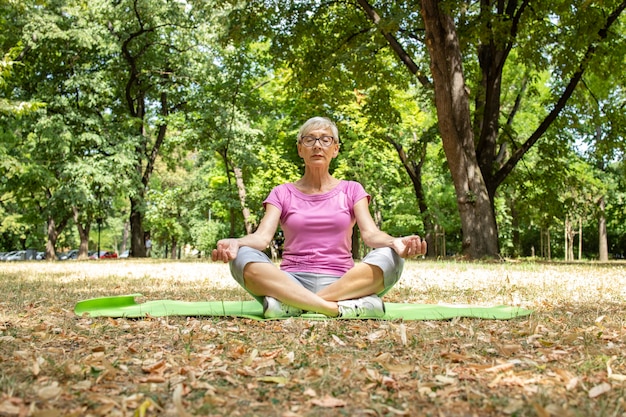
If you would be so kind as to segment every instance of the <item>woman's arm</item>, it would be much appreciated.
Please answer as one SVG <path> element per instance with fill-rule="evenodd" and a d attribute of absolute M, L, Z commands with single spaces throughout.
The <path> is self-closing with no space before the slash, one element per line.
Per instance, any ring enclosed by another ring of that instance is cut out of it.
<path fill-rule="evenodd" d="M 215 261 L 220 260 L 224 262 L 228 262 L 236 258 L 240 246 L 248 246 L 262 251 L 267 248 L 274 236 L 280 220 L 280 210 L 275 206 L 267 203 L 265 213 L 256 231 L 240 238 L 221 239 L 217 244 L 217 248 L 212 251 L 212 259 Z"/>
<path fill-rule="evenodd" d="M 356 203 L 353 208 L 358 226 L 363 240 L 366 245 L 373 248 L 390 247 L 396 251 L 402 257 L 412 257 L 425 254 L 427 249 L 426 244 L 420 237 L 415 235 L 398 238 L 393 237 L 379 229 L 375 223 L 369 211 L 367 198 L 363 198 Z"/>
<path fill-rule="evenodd" d="M 381 231 L 374 222 L 369 210 L 367 198 L 363 198 L 356 203 L 353 209 L 362 239 L 366 245 L 372 248 L 391 247 L 393 243 L 394 238 L 385 232 Z"/>

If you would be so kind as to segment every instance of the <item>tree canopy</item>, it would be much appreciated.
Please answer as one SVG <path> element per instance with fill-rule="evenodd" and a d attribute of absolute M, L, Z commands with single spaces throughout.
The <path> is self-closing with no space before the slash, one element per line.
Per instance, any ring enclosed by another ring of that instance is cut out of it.
<path fill-rule="evenodd" d="M 49 258 L 65 248 L 80 246 L 82 257 L 93 245 L 93 225 L 104 225 L 106 244 L 118 250 L 128 245 L 133 256 L 146 256 L 145 236 L 173 257 L 183 248 L 208 251 L 217 239 L 253 231 L 262 215 L 261 203 L 273 185 L 297 179 L 303 168 L 295 150 L 296 129 L 311 115 L 325 115 L 338 122 L 342 150 L 332 169 L 338 177 L 360 181 L 373 196 L 371 210 L 380 227 L 396 235 L 418 233 L 427 237 L 433 257 L 456 253 L 470 257 L 566 255 L 585 236 L 584 256 L 604 258 L 603 253 L 624 256 L 626 239 L 624 197 L 624 71 L 619 71 L 626 55 L 624 1 L 590 1 L 574 6 L 571 2 L 485 1 L 471 3 L 433 0 L 389 2 L 359 0 L 355 2 L 252 1 L 228 2 L 134 0 L 85 2 L 28 0 L 2 3 L 0 41 L 3 53 L 0 70 L 0 212 L 3 249 L 44 248 Z"/>

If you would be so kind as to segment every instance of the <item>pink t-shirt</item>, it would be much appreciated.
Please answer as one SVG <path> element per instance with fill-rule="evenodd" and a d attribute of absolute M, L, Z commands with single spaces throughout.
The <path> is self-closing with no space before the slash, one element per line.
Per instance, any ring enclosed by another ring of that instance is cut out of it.
<path fill-rule="evenodd" d="M 279 185 L 272 190 L 264 203 L 276 206 L 281 212 L 280 222 L 285 238 L 281 269 L 290 272 L 309 272 L 336 275 L 342 275 L 354 265 L 352 254 L 352 231 L 356 221 L 353 209 L 355 203 L 364 198 L 371 199 L 360 183 L 352 181 L 341 181 L 335 188 L 325 194 L 306 194 L 300 191 L 291 183 Z"/>

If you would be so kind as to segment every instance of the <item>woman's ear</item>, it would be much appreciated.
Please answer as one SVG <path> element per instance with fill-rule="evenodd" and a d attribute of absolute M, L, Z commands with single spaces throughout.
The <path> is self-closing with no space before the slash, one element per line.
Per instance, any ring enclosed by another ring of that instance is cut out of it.
<path fill-rule="evenodd" d="M 303 157 L 301 153 L 302 145 L 299 143 L 297 143 L 297 149 L 298 155 L 300 158 L 304 158 Z"/>

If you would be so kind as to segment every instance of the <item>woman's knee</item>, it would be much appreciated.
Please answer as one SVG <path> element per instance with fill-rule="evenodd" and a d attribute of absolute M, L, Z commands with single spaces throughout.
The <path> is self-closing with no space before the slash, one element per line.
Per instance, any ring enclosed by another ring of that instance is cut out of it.
<path fill-rule="evenodd" d="M 369 252 L 364 258 L 362 262 L 379 267 L 383 273 L 383 280 L 385 289 L 382 293 L 386 292 L 398 282 L 402 273 L 404 265 L 404 259 L 397 254 L 392 248 L 379 248 Z"/>
<path fill-rule="evenodd" d="M 233 277 L 241 286 L 245 288 L 244 275 L 248 265 L 254 263 L 271 263 L 271 261 L 267 255 L 263 252 L 253 248 L 245 246 L 239 248 L 237 257 L 230 262 L 230 270 Z"/>

